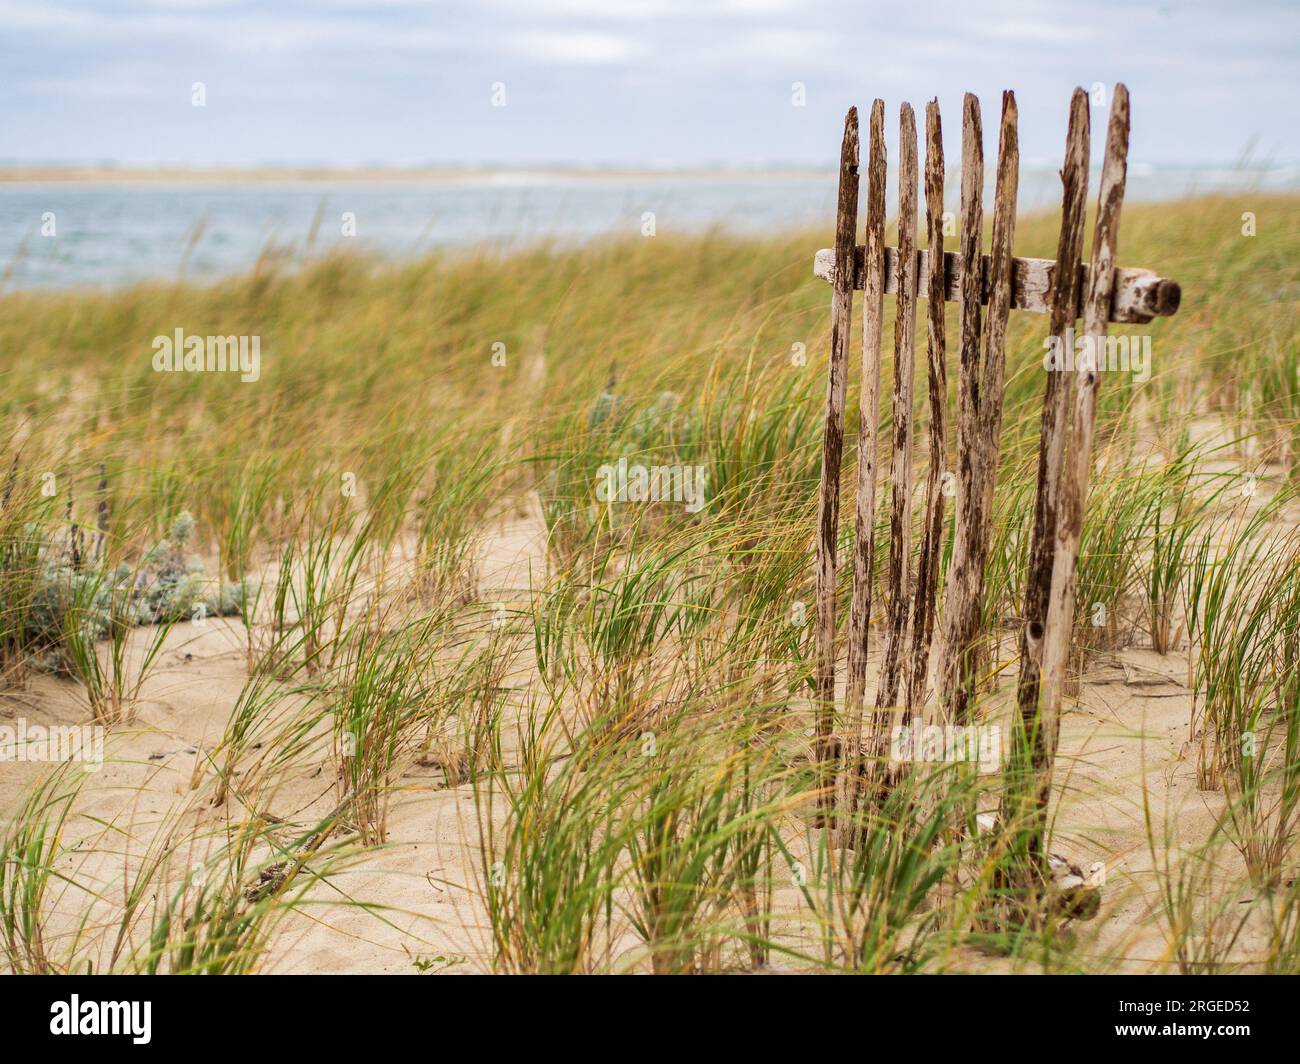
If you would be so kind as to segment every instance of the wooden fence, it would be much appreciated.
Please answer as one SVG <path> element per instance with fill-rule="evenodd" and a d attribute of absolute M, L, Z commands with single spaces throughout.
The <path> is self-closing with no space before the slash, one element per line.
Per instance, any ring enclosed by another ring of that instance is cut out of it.
<path fill-rule="evenodd" d="M 887 787 L 889 735 L 901 710 L 931 723 L 969 724 L 974 714 L 975 670 L 971 655 L 978 638 L 1001 429 L 1007 323 L 1011 310 L 1048 314 L 1050 335 L 1069 347 L 1079 317 L 1096 353 L 1110 322 L 1142 323 L 1178 310 L 1180 286 L 1149 271 L 1115 266 L 1129 134 L 1129 96 L 1123 84 L 1113 90 L 1090 261 L 1082 262 L 1089 171 L 1090 113 L 1088 94 L 1076 88 L 1071 103 L 1063 170 L 1063 213 L 1056 260 L 1016 258 L 1013 253 L 1019 161 L 1015 95 L 1003 93 L 990 247 L 983 252 L 984 155 L 979 100 L 967 93 L 963 105 L 958 250 L 944 249 L 944 162 L 938 101 L 926 105 L 924 178 L 926 250 L 917 248 L 918 147 L 915 115 L 908 103 L 899 110 L 898 247 L 884 246 L 886 167 L 883 101 L 872 103 L 869 129 L 864 245 L 858 246 L 859 128 L 856 108 L 847 114 L 841 152 L 835 248 L 817 252 L 813 271 L 832 285 L 832 328 L 817 536 L 817 755 L 828 770 L 843 756 L 860 768 L 836 777 L 855 791 L 837 800 L 856 802 L 860 787 Z M 1028 803 L 1045 812 L 1058 733 L 1062 690 L 1073 625 L 1076 570 L 1090 476 L 1099 371 L 1085 359 L 1077 371 L 1046 372 L 1034 526 L 1020 645 L 1019 722 L 1027 747 Z M 836 712 L 836 552 L 850 329 L 855 289 L 863 292 L 856 519 L 843 714 Z M 881 344 L 885 293 L 895 295 L 887 608 L 874 710 L 863 728 L 872 601 Z M 928 459 L 918 550 L 911 550 L 917 298 L 926 299 Z M 937 611 L 948 461 L 948 374 L 944 301 L 958 301 L 954 541 L 939 615 Z"/>

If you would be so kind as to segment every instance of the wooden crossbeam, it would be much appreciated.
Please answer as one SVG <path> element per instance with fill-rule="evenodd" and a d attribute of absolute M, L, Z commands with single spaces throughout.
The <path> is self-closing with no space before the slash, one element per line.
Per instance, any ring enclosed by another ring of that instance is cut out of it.
<path fill-rule="evenodd" d="M 1124 324 L 1142 324 L 1161 316 L 1170 316 L 1178 310 L 1181 297 L 1180 284 L 1146 269 L 1117 267 L 1115 273 L 1109 321 Z M 1051 313 L 1055 260 L 1017 257 L 1012 262 L 1012 309 L 1040 313 Z M 961 253 L 946 252 L 945 257 L 944 292 L 946 301 L 960 301 L 963 260 Z M 835 251 L 827 249 L 817 251 L 814 261 L 814 275 L 834 284 L 835 272 Z M 885 248 L 885 294 L 897 294 L 899 269 L 897 248 Z M 918 250 L 915 274 L 916 293 L 924 297 L 928 290 L 929 250 Z M 989 280 L 989 256 L 983 254 L 981 264 L 981 303 L 988 304 L 992 286 Z M 855 289 L 862 290 L 864 283 L 864 248 L 860 244 L 855 250 Z M 1083 314 L 1083 294 L 1088 291 L 1088 265 L 1080 262 L 1078 291 L 1080 295 L 1079 316 Z"/>

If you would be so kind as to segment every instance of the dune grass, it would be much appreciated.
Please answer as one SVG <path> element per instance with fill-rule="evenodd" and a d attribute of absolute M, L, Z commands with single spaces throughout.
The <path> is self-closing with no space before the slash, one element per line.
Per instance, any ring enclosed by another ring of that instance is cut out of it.
<path fill-rule="evenodd" d="M 0 439 L 7 476 L 0 515 L 0 676 L 8 692 L 51 670 L 84 688 L 88 722 L 128 723 L 169 630 L 201 616 L 134 617 L 152 547 L 190 514 L 203 583 L 192 602 L 226 603 L 237 616 L 248 678 L 219 743 L 196 765 L 187 801 L 225 826 L 176 820 L 161 852 L 128 846 L 143 888 L 113 902 L 60 864 L 62 841 L 83 814 L 62 776 L 47 776 L 0 834 L 0 928 L 10 971 L 255 971 L 263 964 L 285 914 L 320 899 L 333 862 L 383 848 L 401 770 L 420 762 L 472 796 L 473 882 L 458 885 L 487 921 L 483 966 L 504 972 L 707 971 L 779 967 L 850 972 L 951 971 L 1002 963 L 1039 970 L 1107 970 L 1122 957 L 1067 910 L 1024 924 L 1007 918 L 993 839 L 979 828 L 1008 785 L 999 774 L 916 765 L 881 805 L 865 804 L 848 827 L 819 819 L 811 753 L 812 557 L 830 292 L 810 271 L 827 232 L 742 239 L 719 233 L 385 264 L 344 256 L 258 270 L 208 287 L 149 283 L 117 292 L 18 293 L 0 296 Z M 1146 809 L 1153 914 L 1168 945 L 1146 970 L 1298 970 L 1295 824 L 1300 790 L 1300 592 L 1295 490 L 1300 478 L 1300 198 L 1251 196 L 1126 209 L 1120 259 L 1179 279 L 1185 296 L 1178 316 L 1118 332 L 1151 338 L 1150 380 L 1110 373 L 1101 387 L 1094 482 L 1082 548 L 1072 671 L 1076 694 L 1098 656 L 1136 645 L 1186 659 L 1199 785 L 1226 803 L 1217 828 L 1181 856 Z M 1024 594 L 1043 377 L 1043 321 L 1017 314 L 1010 327 L 1001 469 L 983 614 L 979 719 L 1000 719 Z M 189 335 L 260 336 L 261 375 L 154 372 L 151 340 L 180 328 Z M 546 543 L 522 601 L 500 602 L 479 567 L 499 519 L 532 506 Z M 600 468 L 619 464 L 704 472 L 700 505 L 603 501 L 595 490 Z M 291 830 L 264 815 L 283 778 L 317 766 L 333 790 L 323 806 Z M 1049 215 L 1019 223 L 1017 254 L 1051 256 L 1059 222 Z M 210 836 L 199 876 L 177 873 L 175 855 Z M 79 896 L 111 911 L 67 928 Z M 1257 213 L 1259 237 L 1241 235 L 1241 210 Z M 844 487 L 852 493 L 853 437 L 848 439 Z M 841 618 L 848 615 L 849 573 L 841 569 Z"/>

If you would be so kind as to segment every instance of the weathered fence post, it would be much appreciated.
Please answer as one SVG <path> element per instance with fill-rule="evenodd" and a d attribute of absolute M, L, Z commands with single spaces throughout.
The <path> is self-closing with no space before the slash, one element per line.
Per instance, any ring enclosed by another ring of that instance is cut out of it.
<path fill-rule="evenodd" d="M 1111 311 L 1115 276 L 1115 256 L 1125 183 L 1129 128 L 1129 99 L 1125 85 L 1115 85 L 1107 133 L 1091 259 L 1083 308 L 1083 344 L 1077 383 L 1063 469 L 1050 597 L 1044 636 L 1041 727 L 1048 730 L 1047 740 L 1054 751 L 1065 671 L 1072 634 L 1077 563 L 1092 465 L 1092 444 L 1100 379 L 1099 366 Z"/>
<path fill-rule="evenodd" d="M 978 614 L 978 589 L 975 585 L 973 547 L 977 519 L 978 467 L 979 342 L 980 338 L 983 195 L 984 182 L 982 132 L 978 99 L 968 92 L 963 103 L 960 246 L 962 258 L 960 336 L 958 376 L 957 493 L 953 552 L 948 571 L 945 595 L 945 623 L 940 647 L 939 692 L 941 709 L 946 720 L 952 720 L 954 692 L 963 671 L 968 635 Z"/>
<path fill-rule="evenodd" d="M 945 176 L 939 106 L 936 98 L 926 104 L 926 134 L 925 189 L 928 239 L 927 310 L 929 425 L 929 458 L 923 528 L 917 571 L 916 593 L 912 609 L 912 661 L 906 701 L 908 709 L 925 705 L 930 651 L 934 624 L 944 517 L 943 475 L 946 469 L 946 415 L 947 395 L 944 288 L 945 276 L 943 200 Z"/>
<path fill-rule="evenodd" d="M 1000 441 L 1005 360 L 1005 333 L 1011 302 L 1015 218 L 1018 178 L 1017 110 L 1013 93 L 1004 92 L 1001 116 L 992 243 L 987 266 L 988 316 L 985 326 L 983 362 L 979 364 L 978 319 L 973 316 L 973 337 L 967 337 L 966 299 L 978 306 L 981 279 L 971 266 L 977 261 L 978 232 L 968 233 L 969 225 L 963 225 L 963 254 L 967 270 L 963 273 L 962 406 L 959 445 L 959 524 L 948 585 L 950 595 L 944 654 L 944 697 L 948 719 L 964 725 L 971 714 L 976 678 L 972 657 L 978 636 Z M 963 169 L 963 201 L 967 198 L 966 173 Z M 977 247 L 967 251 L 968 239 Z"/>
<path fill-rule="evenodd" d="M 987 283 L 989 292 L 983 370 L 979 400 L 980 484 L 982 495 L 979 506 L 976 577 L 979 597 L 982 601 L 991 536 L 991 526 L 1000 452 L 1006 356 L 1006 333 L 1011 303 L 1013 255 L 1018 187 L 1018 114 L 1014 93 L 1004 92 L 1003 99 L 993 221 Z M 963 705 L 963 719 L 969 715 L 969 709 Z M 978 626 L 979 608 L 973 613 Z"/>
<path fill-rule="evenodd" d="M 839 802 L 846 809 L 857 805 L 860 741 L 865 688 L 874 564 L 876 469 L 878 445 L 878 407 L 884 287 L 886 152 L 883 129 L 884 101 L 874 100 L 870 117 L 864 260 L 861 274 L 863 288 L 862 373 L 859 397 L 859 430 L 853 578 L 848 639 L 848 657 L 845 705 L 847 718 L 846 741 L 849 746 Z"/>
<path fill-rule="evenodd" d="M 915 367 L 917 179 L 917 146 L 915 116 L 909 103 L 903 103 L 900 112 L 899 158 L 898 285 L 895 329 L 892 454 L 890 471 L 891 497 L 888 622 L 877 692 L 877 714 L 897 705 L 903 647 L 908 619 L 911 554 L 912 434 Z"/>
<path fill-rule="evenodd" d="M 886 158 L 883 129 L 883 100 L 873 102 L 870 119 L 863 288 L 862 373 L 859 404 L 859 430 L 853 585 L 848 642 L 848 672 L 846 705 L 851 717 L 861 712 L 864 697 L 874 559 L 876 469 L 878 442 L 878 404 L 880 373 L 880 351 L 883 313 Z"/>
<path fill-rule="evenodd" d="M 1029 558 L 1021 642 L 1021 664 L 1018 688 L 1018 731 L 1012 742 L 1011 792 L 1003 802 L 1003 822 L 1028 832 L 1026 851 L 1043 858 L 1043 839 L 1034 807 L 1046 810 L 1058 726 L 1050 714 L 1040 715 L 1044 639 L 1054 566 L 1061 477 L 1074 388 L 1073 374 L 1061 367 L 1047 369 L 1042 415 L 1034 528 Z M 1076 88 L 1072 99 L 1062 176 L 1063 188 L 1062 220 L 1052 287 L 1050 333 L 1059 351 L 1071 345 L 1079 304 L 1079 263 L 1082 256 L 1089 168 L 1090 114 L 1089 99 L 1083 88 Z"/>
<path fill-rule="evenodd" d="M 816 593 L 817 597 L 817 651 L 815 686 L 818 706 L 817 733 L 819 762 L 827 763 L 833 755 L 833 739 L 836 662 L 835 633 L 836 553 L 848 353 L 855 275 L 854 270 L 858 196 L 859 136 L 857 110 L 851 107 L 846 117 L 841 150 L 837 209 L 835 258 L 837 272 L 832 301 L 832 325 L 818 517 Z"/>

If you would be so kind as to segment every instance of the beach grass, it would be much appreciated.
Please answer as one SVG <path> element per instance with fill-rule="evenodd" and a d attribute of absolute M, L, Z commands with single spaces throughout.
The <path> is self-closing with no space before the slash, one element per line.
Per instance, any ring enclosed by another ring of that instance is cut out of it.
<path fill-rule="evenodd" d="M 1162 823 L 1142 782 L 1112 801 L 1134 812 L 1150 861 L 1088 913 L 1060 906 L 1033 920 L 1009 919 L 995 836 L 979 826 L 1009 785 L 998 771 L 920 764 L 848 827 L 820 819 L 811 744 L 813 549 L 831 294 L 810 268 L 829 232 L 607 239 L 582 247 L 448 253 L 400 264 L 341 253 L 295 264 L 272 261 L 213 285 L 147 283 L 116 291 L 15 292 L 0 296 L 0 466 L 8 470 L 0 519 L 0 678 L 33 717 L 50 689 L 78 690 L 85 721 L 120 733 L 138 718 L 169 638 L 217 617 L 233 633 L 238 694 L 220 707 L 222 732 L 196 760 L 175 810 L 145 832 L 106 822 L 53 767 L 0 811 L 0 959 L 10 971 L 258 971 L 270 963 L 279 931 L 307 908 L 385 909 L 330 885 L 333 874 L 377 860 L 396 839 L 390 812 L 421 765 L 467 801 L 458 892 L 468 925 L 484 928 L 477 966 L 501 972 L 800 970 L 879 972 L 987 970 L 1299 971 L 1296 814 L 1300 804 L 1300 197 L 1243 195 L 1126 208 L 1119 260 L 1179 280 L 1184 300 L 1176 317 L 1117 329 L 1151 360 L 1102 375 L 1093 485 L 1081 551 L 1070 695 L 1082 705 L 1098 668 L 1139 647 L 1185 680 L 1187 762 L 1217 815 L 1191 840 Z M 1046 323 L 1034 315 L 1012 315 L 994 536 L 982 614 L 978 721 L 1005 720 L 1027 574 Z M 259 338 L 257 380 L 233 371 L 156 371 L 154 342 L 184 335 Z M 496 587 L 485 560 L 523 513 L 540 543 L 521 581 Z M 1060 220 L 1049 214 L 1020 220 L 1016 253 L 1051 256 Z M 649 498 L 599 490 L 618 469 L 667 469 Z M 137 889 L 105 891 L 94 849 L 134 874 Z M 1135 947 L 1142 920 L 1116 914 L 1134 895 L 1161 939 L 1155 950 Z M 267 811 L 305 778 L 313 789 L 290 824 Z M 132 613 L 150 588 L 165 587 L 175 610 Z M 844 513 L 852 514 L 856 434 L 847 439 Z M 157 551 L 193 519 L 181 562 Z M 1058 801 L 1091 783 L 1058 770 Z M 847 617 L 852 574 L 840 568 L 840 617 Z M 1118 858 L 1094 838 L 1092 856 L 1105 866 Z"/>

